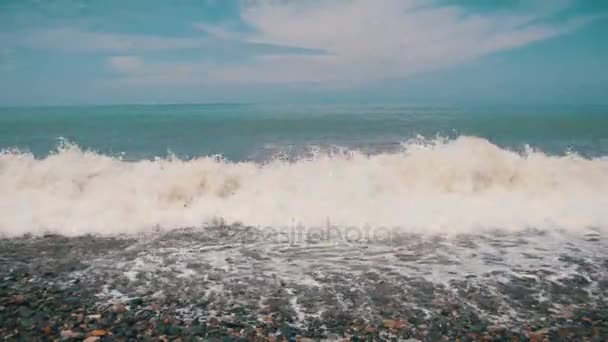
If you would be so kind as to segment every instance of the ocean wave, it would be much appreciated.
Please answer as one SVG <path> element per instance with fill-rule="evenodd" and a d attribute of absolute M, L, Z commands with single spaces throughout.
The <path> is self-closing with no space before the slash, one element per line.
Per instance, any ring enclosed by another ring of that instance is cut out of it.
<path fill-rule="evenodd" d="M 332 153 L 320 152 L 294 160 L 272 159 L 266 162 L 231 162 L 213 155 L 186 160 L 174 157 L 125 162 L 119 158 L 84 150 L 73 144 L 64 144 L 43 159 L 14 149 L 0 152 L 0 236 L 53 233 L 71 236 L 86 234 L 108 235 L 141 233 L 185 227 L 201 227 L 218 221 L 258 226 L 280 227 L 333 225 L 347 227 L 398 227 L 404 231 L 442 233 L 468 233 L 488 229 L 520 230 L 529 228 L 579 230 L 589 228 L 606 229 L 608 223 L 608 158 L 585 158 L 573 153 L 562 156 L 553 156 L 531 149 L 521 152 L 506 150 L 482 138 L 463 136 L 454 139 L 415 139 L 404 142 L 402 151 L 369 155 L 353 150 Z"/>

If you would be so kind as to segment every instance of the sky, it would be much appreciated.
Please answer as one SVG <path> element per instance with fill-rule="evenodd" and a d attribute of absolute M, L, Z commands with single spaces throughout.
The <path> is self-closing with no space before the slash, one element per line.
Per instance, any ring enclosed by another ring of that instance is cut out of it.
<path fill-rule="evenodd" d="M 0 106 L 152 103 L 259 102 L 400 102 L 418 104 L 447 104 L 470 103 L 493 104 L 608 104 L 608 0 L 466 0 L 174 0 L 0 0 Z"/>

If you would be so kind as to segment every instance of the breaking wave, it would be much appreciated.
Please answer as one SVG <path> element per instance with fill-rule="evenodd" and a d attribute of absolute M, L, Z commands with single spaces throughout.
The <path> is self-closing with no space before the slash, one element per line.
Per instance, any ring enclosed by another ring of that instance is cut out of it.
<path fill-rule="evenodd" d="M 98 234 L 106 235 L 140 233 L 186 227 L 201 227 L 222 220 L 227 223 L 275 227 L 332 225 L 354 227 L 372 226 L 395 227 L 407 231 L 446 233 L 474 232 L 486 229 L 520 230 L 529 228 L 580 230 L 588 228 L 606 229 L 608 221 L 608 158 L 589 159 L 575 154 L 555 156 L 532 150 L 516 152 L 501 148 L 481 138 L 463 136 L 453 140 L 439 139 L 431 141 L 416 139 L 405 142 L 401 151 L 369 155 L 353 150 L 336 153 L 320 153 L 294 160 L 275 158 L 265 162 L 232 162 L 211 156 L 185 160 L 174 157 L 151 160 L 129 161 L 84 150 L 73 144 L 64 144 L 45 158 L 36 158 L 32 154 L 8 149 L 0 153 L 0 236 L 52 233 L 67 235 Z"/>

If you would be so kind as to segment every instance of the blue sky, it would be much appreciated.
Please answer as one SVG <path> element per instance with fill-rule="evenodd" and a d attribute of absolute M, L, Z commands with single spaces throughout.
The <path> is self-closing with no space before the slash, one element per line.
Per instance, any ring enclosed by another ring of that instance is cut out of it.
<path fill-rule="evenodd" d="M 178 0 L 174 1 L 146 0 L 36 0 L 1 0 L 0 5 L 0 105 L 239 102 L 307 102 L 324 101 L 404 102 L 421 104 L 480 103 L 531 103 L 608 104 L 608 1 L 580 0 L 461 1 L 451 0 Z"/>

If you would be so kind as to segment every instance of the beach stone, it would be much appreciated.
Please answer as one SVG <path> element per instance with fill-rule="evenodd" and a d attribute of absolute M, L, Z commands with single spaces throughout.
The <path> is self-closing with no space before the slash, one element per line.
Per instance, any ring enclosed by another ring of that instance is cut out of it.
<path fill-rule="evenodd" d="M 147 329 L 148 327 L 148 322 L 146 321 L 140 321 L 136 323 L 135 322 L 134 329 L 138 331 L 143 331 Z"/>
<path fill-rule="evenodd" d="M 182 334 L 183 332 L 183 328 L 178 326 L 172 325 L 166 329 L 167 335 L 176 336 L 178 336 Z"/>
<path fill-rule="evenodd" d="M 69 305 L 75 305 L 79 304 L 81 300 L 80 298 L 75 296 L 71 296 L 64 299 L 64 302 Z"/>
<path fill-rule="evenodd" d="M 143 299 L 139 298 L 135 298 L 130 301 L 130 305 L 135 307 L 137 306 L 141 306 L 143 303 Z"/>
<path fill-rule="evenodd" d="M 396 329 L 400 329 L 406 326 L 408 323 L 404 321 L 398 320 L 394 320 L 390 319 L 388 320 L 384 320 L 383 322 L 383 326 L 386 328 L 396 330 Z"/>
<path fill-rule="evenodd" d="M 80 314 L 72 313 L 71 316 L 74 320 L 75 323 L 79 324 L 83 322 L 84 320 L 84 315 Z"/>
<path fill-rule="evenodd" d="M 125 306 L 126 305 L 120 304 L 115 304 L 113 305 L 112 306 L 112 311 L 116 313 L 123 313 L 127 310 Z"/>
<path fill-rule="evenodd" d="M 23 318 L 19 320 L 19 323 L 24 329 L 31 330 L 35 328 L 35 322 L 31 319 L 27 318 L 25 319 Z"/>
<path fill-rule="evenodd" d="M 85 342 L 95 342 L 100 341 L 101 338 L 97 336 L 90 336 L 86 338 L 82 341 Z"/>
<path fill-rule="evenodd" d="M 21 317 L 29 317 L 33 315 L 34 313 L 32 310 L 24 306 L 20 307 L 19 306 L 18 312 Z"/>
<path fill-rule="evenodd" d="M 60 334 L 61 338 L 66 339 L 79 339 L 83 337 L 83 334 L 81 333 L 75 332 L 71 330 L 62 330 Z"/>
<path fill-rule="evenodd" d="M 103 336 L 107 335 L 107 331 L 102 329 L 99 329 L 91 331 L 90 336 Z"/>
<path fill-rule="evenodd" d="M 11 299 L 10 304 L 20 305 L 26 302 L 27 300 L 27 298 L 25 296 L 21 295 L 14 295 Z"/>
<path fill-rule="evenodd" d="M 366 328 L 365 326 L 365 332 L 368 333 L 372 333 L 370 334 L 376 333 L 377 329 L 375 327 L 371 326 L 367 326 Z"/>
<path fill-rule="evenodd" d="M 46 326 L 43 330 L 43 333 L 47 336 L 51 335 L 52 334 L 52 330 L 50 326 Z"/>
<path fill-rule="evenodd" d="M 206 326 L 202 325 L 196 325 L 191 328 L 191 334 L 194 336 L 204 336 L 207 331 Z"/>
<path fill-rule="evenodd" d="M 491 325 L 486 328 L 489 333 L 499 333 L 503 331 L 507 330 L 507 327 L 503 325 Z"/>

